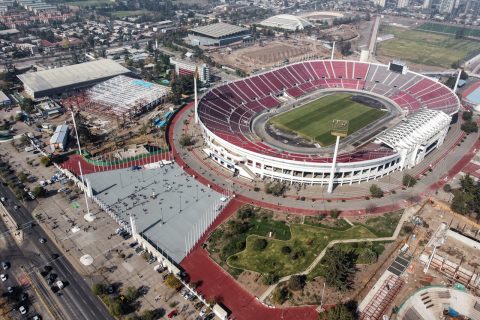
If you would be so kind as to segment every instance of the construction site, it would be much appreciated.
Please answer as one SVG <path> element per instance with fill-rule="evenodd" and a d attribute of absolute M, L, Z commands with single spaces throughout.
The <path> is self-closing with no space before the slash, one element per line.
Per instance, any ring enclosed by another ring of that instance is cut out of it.
<path fill-rule="evenodd" d="M 61 100 L 61 104 L 66 108 L 72 111 L 79 111 L 97 115 L 101 118 L 105 119 L 120 119 L 123 123 L 151 109 L 158 105 L 162 104 L 166 101 L 169 91 L 168 87 L 121 75 L 95 85 L 89 89 L 74 93 L 68 97 Z"/>

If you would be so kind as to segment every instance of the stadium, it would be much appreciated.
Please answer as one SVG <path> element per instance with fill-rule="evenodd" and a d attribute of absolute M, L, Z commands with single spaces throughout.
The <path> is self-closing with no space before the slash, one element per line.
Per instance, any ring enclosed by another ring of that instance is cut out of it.
<path fill-rule="evenodd" d="M 447 87 L 432 79 L 409 70 L 402 63 L 393 62 L 388 65 L 340 60 L 313 60 L 293 64 L 214 87 L 200 99 L 196 112 L 206 143 L 205 151 L 211 159 L 237 175 L 250 179 L 271 179 L 292 183 L 329 185 L 343 185 L 378 179 L 395 171 L 413 167 L 419 163 L 431 152 L 442 145 L 453 117 L 459 111 L 460 103 L 458 97 Z M 335 140 L 330 134 L 332 120 L 347 120 L 349 127 L 348 136 L 340 141 L 338 156 L 332 144 Z"/>

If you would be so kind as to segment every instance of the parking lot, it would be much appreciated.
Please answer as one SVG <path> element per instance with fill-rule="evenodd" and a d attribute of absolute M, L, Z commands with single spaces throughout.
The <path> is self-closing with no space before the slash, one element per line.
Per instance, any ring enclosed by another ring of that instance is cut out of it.
<path fill-rule="evenodd" d="M 184 298 L 181 293 L 167 287 L 163 282 L 167 272 L 158 272 L 159 264 L 138 249 L 133 240 L 126 235 L 122 236 L 115 233 L 119 226 L 105 213 L 98 208 L 93 202 L 89 202 L 90 212 L 94 217 L 94 221 L 87 221 L 84 217 L 87 213 L 84 195 L 78 189 L 59 177 L 58 181 L 50 181 L 58 171 L 52 166 L 46 167 L 42 165 L 29 165 L 28 161 L 38 162 L 38 156 L 24 151 L 18 151 L 10 144 L 3 144 L 1 153 L 8 158 L 11 165 L 15 168 L 36 177 L 36 181 L 26 182 L 24 186 L 31 190 L 41 182 L 47 191 L 46 197 L 27 202 L 32 206 L 36 206 L 33 213 L 43 227 L 65 254 L 58 259 L 68 259 L 80 273 L 90 286 L 99 282 L 112 284 L 112 296 L 122 294 L 127 287 L 139 288 L 140 296 L 137 300 L 137 314 L 145 310 L 155 310 L 166 318 L 170 315 L 178 314 L 175 318 L 182 319 L 197 319 L 203 306 L 198 299 Z M 80 258 L 86 255 L 92 256 L 93 262 L 89 265 L 84 265 L 80 262 Z"/>

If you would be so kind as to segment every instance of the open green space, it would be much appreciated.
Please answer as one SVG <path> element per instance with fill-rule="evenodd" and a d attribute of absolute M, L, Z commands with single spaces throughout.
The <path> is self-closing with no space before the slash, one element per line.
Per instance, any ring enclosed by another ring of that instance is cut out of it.
<path fill-rule="evenodd" d="M 327 146 L 335 143 L 335 137 L 331 135 L 332 123 L 333 119 L 349 120 L 349 135 L 384 116 L 386 111 L 373 108 L 352 100 L 352 94 L 332 94 L 320 98 L 305 105 L 281 114 L 268 121 L 276 127 L 286 131 L 292 132 L 304 138 L 317 143 L 323 146 Z"/>
<path fill-rule="evenodd" d="M 107 0 L 86 0 L 82 1 L 75 1 L 65 3 L 68 5 L 72 5 L 77 6 L 81 8 L 90 7 L 96 7 L 112 5 L 114 4 L 114 2 Z"/>
<path fill-rule="evenodd" d="M 388 242 L 377 241 L 379 242 L 367 242 L 345 243 L 340 243 L 333 246 L 328 250 L 338 249 L 347 252 L 353 252 L 353 256 L 356 257 L 355 264 L 371 264 L 376 262 L 378 258 L 385 250 L 385 246 Z M 324 259 L 308 274 L 308 279 L 313 279 L 317 277 L 323 277 L 328 266 L 324 263 Z"/>
<path fill-rule="evenodd" d="M 480 37 L 480 29 L 469 28 L 465 26 L 451 25 L 431 22 L 427 22 L 415 29 L 430 32 L 442 33 L 447 34 L 465 37 Z"/>
<path fill-rule="evenodd" d="M 372 217 L 368 219 L 363 223 L 354 223 L 354 224 L 363 226 L 368 229 L 378 237 L 388 237 L 392 236 L 400 220 L 403 213 L 403 209 L 398 211 L 392 212 L 379 216 Z"/>
<path fill-rule="evenodd" d="M 130 11 L 113 11 L 111 15 L 117 18 L 122 18 L 132 16 L 137 16 L 149 14 L 149 11 L 147 10 L 134 10 Z"/>
<path fill-rule="evenodd" d="M 446 68 L 451 68 L 453 64 L 460 62 L 480 51 L 480 42 L 466 39 L 456 39 L 454 35 L 441 34 L 435 33 L 389 26 L 381 26 L 381 34 L 394 34 L 394 39 L 389 40 L 378 43 L 376 51 L 376 56 L 392 59 L 401 59 L 418 64 L 428 65 Z"/>
<path fill-rule="evenodd" d="M 291 237 L 288 241 L 283 240 L 264 238 L 267 242 L 266 248 L 259 250 L 255 246 L 256 240 L 263 237 L 256 235 L 252 235 L 248 236 L 245 250 L 235 255 L 229 257 L 227 261 L 231 267 L 254 271 L 264 274 L 275 274 L 280 277 L 304 271 L 313 261 L 315 257 L 325 248 L 330 241 L 337 239 L 350 239 L 375 238 L 374 234 L 366 228 L 362 226 L 355 226 L 343 231 L 329 229 L 301 224 L 291 224 Z M 290 249 L 283 249 L 287 247 Z"/>

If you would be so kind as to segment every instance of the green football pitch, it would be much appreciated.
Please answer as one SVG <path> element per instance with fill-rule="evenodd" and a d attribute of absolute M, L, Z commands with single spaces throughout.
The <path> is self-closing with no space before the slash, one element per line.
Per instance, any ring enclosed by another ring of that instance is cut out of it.
<path fill-rule="evenodd" d="M 311 141 L 318 143 L 322 146 L 327 146 L 335 143 L 335 137 L 330 134 L 332 126 L 332 120 L 336 119 L 345 120 L 349 120 L 349 128 L 348 135 L 381 118 L 387 111 L 376 109 L 351 100 L 352 95 L 348 94 L 332 94 L 318 99 L 300 107 L 295 108 L 272 118 L 268 122 L 279 128 L 294 133 Z"/>

